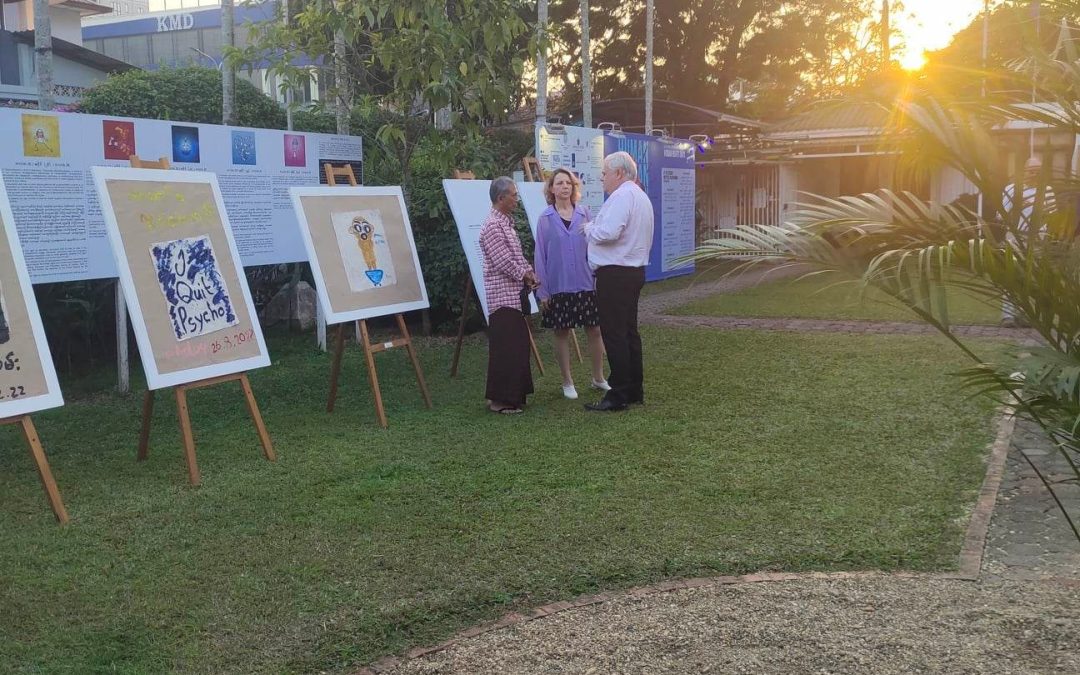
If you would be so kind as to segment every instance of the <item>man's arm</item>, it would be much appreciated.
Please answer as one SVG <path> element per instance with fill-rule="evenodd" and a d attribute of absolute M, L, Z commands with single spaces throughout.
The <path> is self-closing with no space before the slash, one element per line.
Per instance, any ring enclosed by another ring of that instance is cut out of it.
<path fill-rule="evenodd" d="M 621 237 L 628 223 L 632 199 L 629 194 L 616 192 L 608 200 L 601 209 L 594 221 L 585 225 L 585 234 L 589 243 L 602 244 L 615 241 Z"/>

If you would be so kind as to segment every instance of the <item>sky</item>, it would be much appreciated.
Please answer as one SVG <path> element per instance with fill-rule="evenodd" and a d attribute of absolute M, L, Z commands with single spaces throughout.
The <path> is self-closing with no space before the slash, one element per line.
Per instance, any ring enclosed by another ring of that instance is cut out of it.
<path fill-rule="evenodd" d="M 910 69 L 917 69 L 924 63 L 923 50 L 932 51 L 947 46 L 953 35 L 968 25 L 974 17 L 982 11 L 984 0 L 903 0 L 904 10 L 893 15 L 893 28 L 903 35 L 906 49 L 898 50 L 897 57 L 903 67 Z"/>

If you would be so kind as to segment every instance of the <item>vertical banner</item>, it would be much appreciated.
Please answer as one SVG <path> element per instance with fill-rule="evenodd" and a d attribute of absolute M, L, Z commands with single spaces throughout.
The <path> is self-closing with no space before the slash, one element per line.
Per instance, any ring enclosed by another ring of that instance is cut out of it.
<path fill-rule="evenodd" d="M 292 188 L 290 192 L 316 282 L 318 292 L 328 323 L 334 324 L 429 308 L 427 293 L 401 187 L 356 187 Z"/>
<path fill-rule="evenodd" d="M 215 175 L 208 173 L 93 167 L 93 176 L 103 211 L 112 249 L 150 390 L 268 366 L 270 361 Z"/>
<path fill-rule="evenodd" d="M 694 251 L 696 240 L 696 179 L 693 144 L 680 140 L 616 132 L 605 135 L 606 154 L 621 151 L 629 153 L 638 165 L 639 183 L 649 197 L 654 209 L 654 238 L 647 273 L 647 281 L 653 281 L 694 272 L 694 265 L 676 266 L 675 260 Z"/>
<path fill-rule="evenodd" d="M 13 417 L 64 405 L 53 363 L 17 235 L 3 180 L 0 177 L 0 419 Z"/>

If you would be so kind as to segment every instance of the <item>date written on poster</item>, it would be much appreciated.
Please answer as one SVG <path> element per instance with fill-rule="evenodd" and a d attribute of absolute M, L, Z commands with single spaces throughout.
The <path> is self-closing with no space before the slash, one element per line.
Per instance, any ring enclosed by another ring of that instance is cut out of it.
<path fill-rule="evenodd" d="M 0 356 L 0 373 L 4 374 L 17 372 L 21 370 L 20 361 L 13 350 L 6 353 Z M 23 385 L 9 385 L 5 384 L 0 386 L 0 401 L 11 400 L 21 398 L 27 394 Z"/>
<path fill-rule="evenodd" d="M 255 341 L 255 334 L 253 329 L 238 331 L 195 344 L 185 343 L 178 345 L 164 355 L 167 358 L 174 359 L 219 354 Z"/>

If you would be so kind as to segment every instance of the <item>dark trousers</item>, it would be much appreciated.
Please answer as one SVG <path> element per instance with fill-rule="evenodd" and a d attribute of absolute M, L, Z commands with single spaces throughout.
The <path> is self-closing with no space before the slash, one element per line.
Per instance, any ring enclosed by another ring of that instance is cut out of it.
<path fill-rule="evenodd" d="M 485 399 L 515 406 L 525 406 L 527 395 L 534 393 L 531 373 L 529 331 L 524 315 L 520 310 L 502 307 L 490 315 L 488 331 L 489 345 L 489 357 Z"/>
<path fill-rule="evenodd" d="M 611 389 L 604 398 L 619 405 L 643 401 L 643 375 L 642 344 L 638 329 L 638 303 L 645 279 L 645 267 L 604 266 L 596 270 L 596 297 L 603 340 L 609 364 L 610 374 L 608 380 Z"/>

